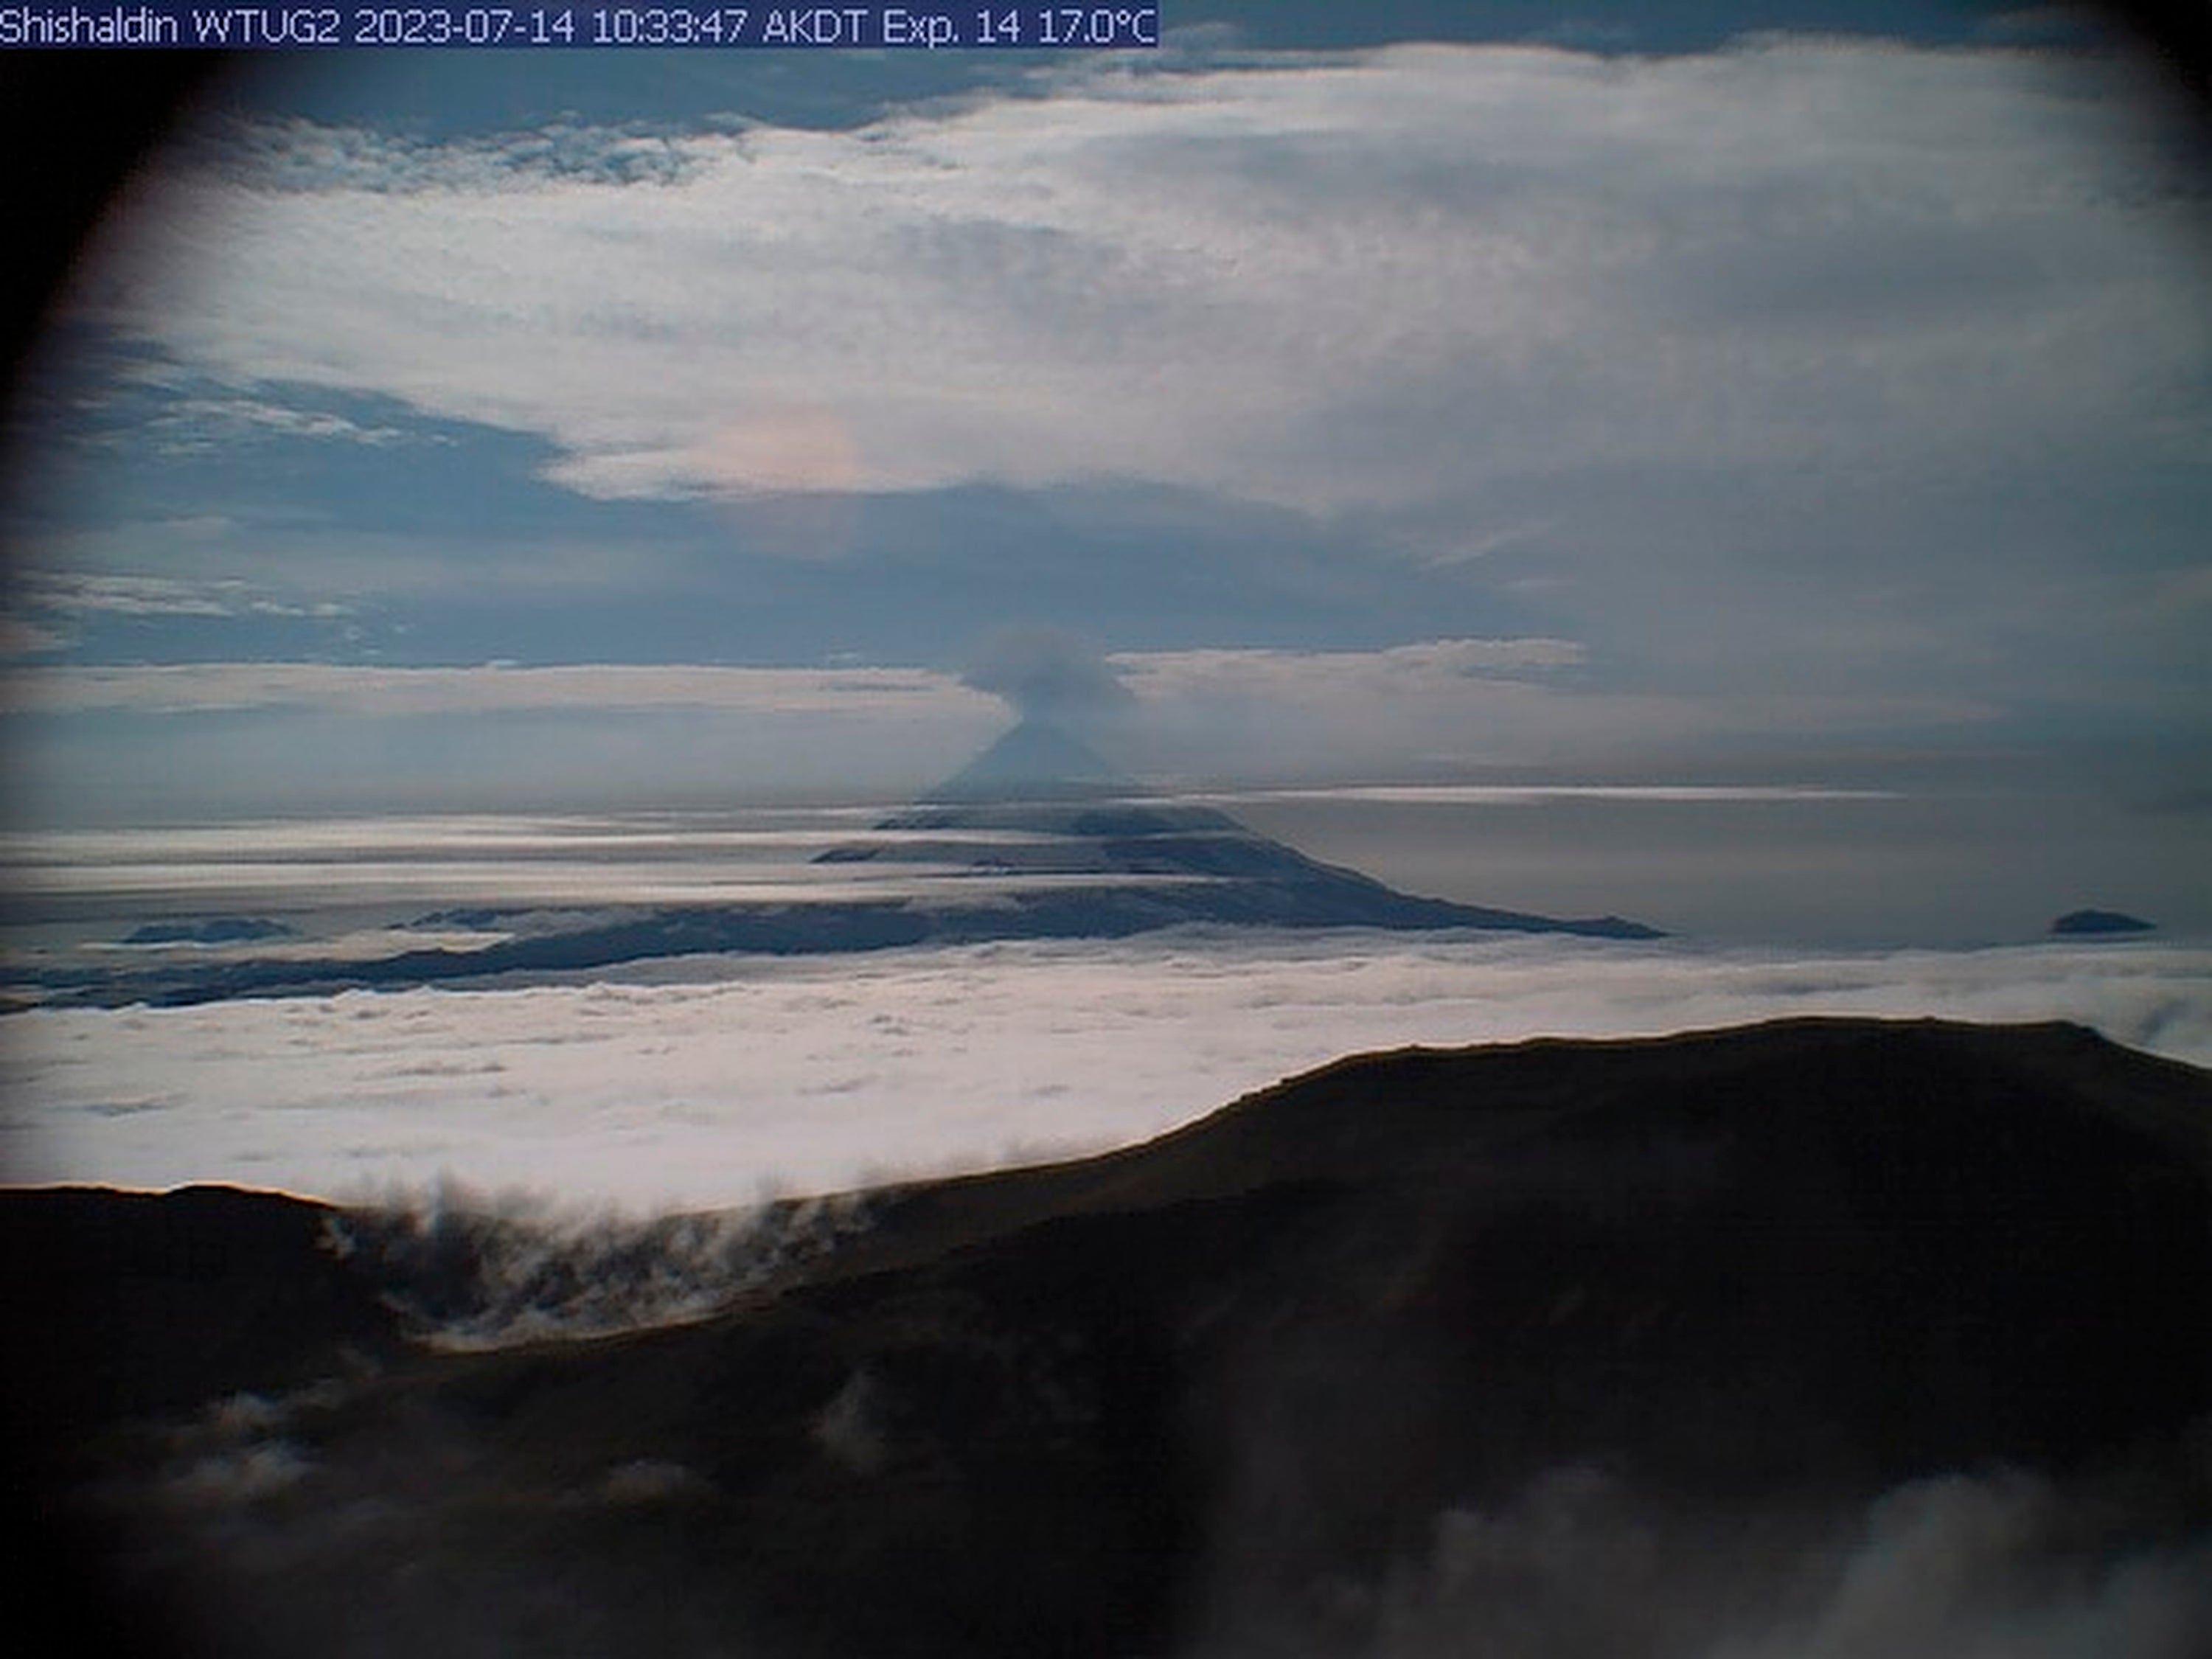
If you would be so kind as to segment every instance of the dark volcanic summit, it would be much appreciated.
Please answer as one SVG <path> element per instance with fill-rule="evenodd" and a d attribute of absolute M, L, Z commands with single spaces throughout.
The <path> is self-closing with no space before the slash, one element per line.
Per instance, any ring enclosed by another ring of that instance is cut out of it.
<path fill-rule="evenodd" d="M 2075 1652 L 2190 1659 L 2212 1635 L 2212 1079 L 2074 1029 L 1809 1019 L 1673 1038 L 1371 1054 L 1268 1089 L 1150 1145 L 1090 1160 L 780 1207 L 745 1224 L 679 1218 L 580 1243 L 453 1216 L 432 1225 L 249 1194 L 0 1194 L 10 1328 L 41 1334 L 13 1369 L 17 1425 L 57 1524 L 26 1588 L 89 1636 L 137 1637 L 153 1652 L 832 1656 L 1431 1659 Z M 544 1312 L 719 1272 L 724 1305 L 682 1325 L 467 1353 L 419 1346 L 489 1302 L 538 1297 Z"/>

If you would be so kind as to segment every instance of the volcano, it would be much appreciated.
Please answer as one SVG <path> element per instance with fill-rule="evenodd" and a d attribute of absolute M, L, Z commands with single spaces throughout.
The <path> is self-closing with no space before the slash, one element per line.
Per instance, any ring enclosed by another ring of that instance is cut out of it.
<path fill-rule="evenodd" d="M 1019 725 L 911 806 L 878 820 L 870 836 L 821 852 L 816 866 L 879 866 L 886 878 L 743 902 L 456 908 L 412 917 L 408 927 L 505 934 L 487 944 L 412 949 L 368 957 L 320 957 L 290 937 L 283 951 L 202 961 L 167 952 L 25 973 L 53 1002 L 191 1004 L 247 995 L 327 994 L 342 989 L 481 980 L 492 975 L 570 974 L 677 955 L 754 953 L 788 956 L 1029 939 L 1121 939 L 1174 927 L 1515 931 L 1628 940 L 1659 938 L 1658 930 L 1615 915 L 1565 919 L 1406 894 L 1361 872 L 1316 860 L 1212 808 L 1154 799 L 1065 728 L 1033 720 Z"/>
<path fill-rule="evenodd" d="M 1065 726 L 1030 718 L 1008 731 L 966 766 L 926 794 L 925 802 L 945 805 L 962 804 L 975 807 L 1022 802 L 1108 799 L 1137 794 L 1139 788 Z"/>
<path fill-rule="evenodd" d="M 1035 927 L 1009 927 L 1009 933 L 1114 937 L 1179 924 L 1231 924 L 1293 928 L 1346 927 L 1406 930 L 1467 928 L 1637 939 L 1660 938 L 1658 930 L 1613 915 L 1570 920 L 1407 895 L 1355 871 L 1314 860 L 1212 808 L 1156 801 L 1065 729 L 1032 720 L 1018 726 L 911 810 L 886 817 L 876 827 L 898 839 L 830 849 L 823 862 L 908 862 L 984 872 L 1095 879 L 1096 885 L 1020 902 Z"/>

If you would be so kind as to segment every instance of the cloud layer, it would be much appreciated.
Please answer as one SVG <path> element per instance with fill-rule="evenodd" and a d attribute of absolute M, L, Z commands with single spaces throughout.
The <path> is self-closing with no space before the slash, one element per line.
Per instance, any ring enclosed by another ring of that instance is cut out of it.
<path fill-rule="evenodd" d="M 0 1168 L 14 1181 L 91 1180 L 156 1187 L 210 1178 L 344 1196 L 432 1186 L 447 1174 L 489 1191 L 514 1185 L 580 1202 L 717 1205 L 1126 1143 L 1164 1130 L 1293 1072 L 1360 1048 L 1562 1035 L 1644 1034 L 1809 1012 L 2083 1020 L 2124 1042 L 2212 1064 L 2212 955 L 2198 946 L 2053 945 L 1974 951 L 1832 952 L 1734 951 L 1458 935 L 1336 935 L 1176 934 L 1111 945 L 1027 944 L 781 962 L 732 958 L 651 964 L 614 982 L 466 992 L 422 990 L 161 1008 L 11 1014 L 0 1054 Z"/>
<path fill-rule="evenodd" d="M 1549 639 L 1438 639 L 1372 651 L 1217 650 L 1095 655 L 1052 630 L 1001 634 L 962 678 L 939 670 L 861 665 L 759 668 L 682 663 L 437 666 L 256 661 L 21 667 L 0 678 L 0 715 L 22 715 L 32 799 L 98 817 L 249 815 L 303 810 L 472 810 L 511 805 L 757 802 L 802 787 L 828 799 L 880 799 L 936 783 L 1003 729 L 1009 711 L 1056 720 L 1111 717 L 1116 759 L 1133 775 L 1268 780 L 1387 776 L 1392 769 L 1510 763 L 1565 756 L 1598 768 L 1660 744 L 1684 746 L 1775 719 L 1775 705 L 1747 714 L 1723 698 L 1607 693 L 1552 682 L 1581 659 L 1571 642 Z M 184 583 L 83 583 L 107 605 L 214 606 L 229 596 Z M 1874 701 L 1897 716 L 1971 726 L 1990 711 L 1970 702 L 1903 696 Z M 1868 706 L 1811 696 L 1787 700 L 1787 717 L 1809 731 L 1864 721 Z M 77 736 L 93 720 L 106 721 L 98 743 Z M 143 759 L 115 758 L 134 744 Z"/>
<path fill-rule="evenodd" d="M 1924 481 L 1929 465 L 2014 468 L 2082 444 L 2201 447 L 2177 419 L 2207 339 L 2202 309 L 2167 279 L 2145 137 L 2114 109 L 2121 86 L 2059 76 L 2032 55 L 1776 40 L 1703 57 L 1609 60 L 1560 51 L 1424 46 L 1164 73 L 1109 64 L 1070 70 L 1043 97 L 975 97 L 842 132 L 757 127 L 653 137 L 588 130 L 447 145 L 295 124 L 236 135 L 222 164 L 186 172 L 149 211 L 129 273 L 87 297 L 87 309 L 240 386 L 289 382 L 395 397 L 424 412 L 550 437 L 559 482 L 599 497 L 914 489 L 985 478 L 1022 485 L 1132 476 L 1322 513 L 1419 510 L 1553 471 L 1826 470 Z M 1434 556 L 1461 557 L 1528 526 L 1492 515 Z"/>
<path fill-rule="evenodd" d="M 495 663 L 468 667 L 392 667 L 299 662 L 191 664 L 121 668 L 52 668 L 3 681 L 7 708 L 51 713 L 112 711 L 172 714 L 275 708 L 311 708 L 368 716 L 454 715 L 530 709 L 603 711 L 658 708 L 737 708 L 763 715 L 838 711 L 859 717 L 896 718 L 917 713 L 973 717 L 988 703 L 967 695 L 948 677 L 923 671 L 858 667 L 835 670 L 761 669 L 690 665 L 581 665 L 535 667 Z"/>

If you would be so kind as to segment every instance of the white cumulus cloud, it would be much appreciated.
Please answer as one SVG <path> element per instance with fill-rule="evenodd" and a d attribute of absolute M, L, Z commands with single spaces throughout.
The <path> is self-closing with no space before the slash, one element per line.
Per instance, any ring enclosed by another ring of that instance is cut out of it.
<path fill-rule="evenodd" d="M 2152 162 L 2118 76 L 2062 76 L 2027 52 L 1912 50 L 1890 43 L 1770 40 L 1705 56 L 1621 60 L 1547 49 L 1406 46 L 1351 56 L 1133 73 L 1108 64 L 1073 70 L 1042 96 L 978 96 L 840 132 L 757 127 L 647 138 L 575 130 L 446 144 L 293 123 L 249 135 L 152 198 L 131 261 L 87 291 L 85 307 L 222 382 L 321 386 L 551 439 L 551 477 L 592 496 L 685 496 L 1139 477 L 1322 512 L 1427 507 L 1500 479 L 1587 469 L 1847 468 L 1873 477 L 2020 465 L 2076 442 L 2193 443 L 2176 402 L 2208 344 L 2203 307 L 2175 277 Z"/>

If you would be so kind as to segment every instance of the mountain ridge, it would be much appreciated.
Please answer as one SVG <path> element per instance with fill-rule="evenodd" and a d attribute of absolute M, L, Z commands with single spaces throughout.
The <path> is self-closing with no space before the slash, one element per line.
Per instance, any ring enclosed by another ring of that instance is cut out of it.
<path fill-rule="evenodd" d="M 1694 1659 L 1757 1620 L 1786 1622 L 1888 1515 L 1970 1528 L 1927 1548 L 2002 1551 L 1974 1583 L 2161 1587 L 2170 1644 L 2103 1649 L 2175 1659 L 2212 1629 L 2212 1598 L 2187 1565 L 2212 1557 L 2212 1074 L 2125 1050 L 2078 1027 L 1830 1018 L 1600 1042 L 1556 1041 L 1355 1055 L 1252 1094 L 1147 1144 L 1085 1160 L 852 1194 L 851 1231 L 788 1273 L 684 1323 L 468 1354 L 416 1350 L 394 1298 L 534 1256 L 448 1217 L 442 1234 L 351 1215 L 343 1261 L 319 1243 L 301 1200 L 242 1194 L 73 1199 L 110 1241 L 94 1272 L 13 1274 L 0 1290 L 15 1327 L 56 1334 L 33 1358 L 97 1363 L 173 1283 L 190 1291 L 210 1408 L 170 1397 L 45 1444 L 99 1579 L 201 1621 L 172 1626 L 222 1652 L 463 1652 L 969 1656 L 1459 1655 L 1470 1631 L 1516 1632 L 1508 1652 Z M 0 1193 L 13 1259 L 35 1260 L 22 1217 L 56 1201 Z M 336 1310 L 318 1323 L 220 1317 L 222 1303 Z M 654 1276 L 618 1239 L 577 1270 Z M 1653 1561 L 1657 1577 L 1604 1590 L 1622 1559 Z M 697 1236 L 697 1218 L 656 1224 L 662 1249 Z M 1451 1537 L 1504 1554 L 1443 1557 Z M 1917 1569 L 1960 1584 L 1953 1556 Z"/>

